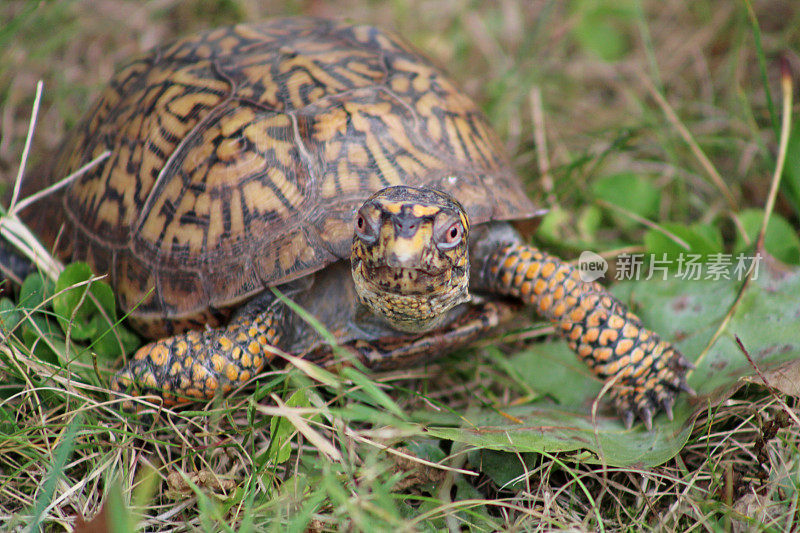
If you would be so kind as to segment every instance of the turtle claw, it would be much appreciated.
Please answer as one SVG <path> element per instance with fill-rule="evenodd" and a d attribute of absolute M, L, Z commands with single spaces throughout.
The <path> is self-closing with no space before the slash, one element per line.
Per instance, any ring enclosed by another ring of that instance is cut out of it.
<path fill-rule="evenodd" d="M 652 422 L 655 415 L 663 411 L 670 422 L 675 419 L 673 409 L 678 394 L 684 392 L 691 396 L 696 396 L 695 392 L 688 384 L 686 380 L 686 372 L 696 367 L 692 363 L 676 350 L 670 347 L 666 352 L 668 360 L 664 365 L 652 370 L 658 380 L 655 386 L 647 386 L 643 385 L 653 374 L 643 376 L 624 384 L 631 387 L 628 398 L 623 392 L 617 404 L 626 420 L 626 425 L 629 417 L 634 415 L 642 421 L 648 430 L 652 430 Z"/>
<path fill-rule="evenodd" d="M 674 420 L 674 416 L 672 408 L 675 401 L 673 397 L 669 396 L 661 400 L 661 405 L 667 417 L 670 421 Z"/>
<path fill-rule="evenodd" d="M 639 410 L 639 416 L 644 423 L 648 431 L 652 431 L 653 410 L 647 405 Z"/>
<path fill-rule="evenodd" d="M 694 397 L 695 392 L 686 382 L 684 374 L 680 373 L 676 375 L 663 377 L 658 386 L 653 389 L 646 389 L 635 382 L 622 384 L 612 388 L 611 395 L 618 412 L 627 429 L 631 429 L 636 419 L 641 420 L 649 432 L 653 429 L 653 418 L 662 411 L 669 421 L 674 420 L 674 413 L 673 409 L 678 393 L 685 392 Z"/>
<path fill-rule="evenodd" d="M 625 426 L 627 430 L 631 430 L 633 426 L 633 423 L 635 419 L 635 416 L 632 410 L 625 410 L 622 414 L 623 419 Z"/>

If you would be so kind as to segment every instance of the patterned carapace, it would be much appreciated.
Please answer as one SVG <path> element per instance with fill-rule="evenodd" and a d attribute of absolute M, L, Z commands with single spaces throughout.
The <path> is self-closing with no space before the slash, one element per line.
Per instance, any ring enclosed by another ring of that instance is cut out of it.
<path fill-rule="evenodd" d="M 151 337 L 173 331 L 175 321 L 190 319 L 192 324 L 219 323 L 218 309 L 234 305 L 267 287 L 300 277 L 349 256 L 353 213 L 370 194 L 386 186 L 401 184 L 427 186 L 450 192 L 467 206 L 473 222 L 531 217 L 534 212 L 483 114 L 441 71 L 396 35 L 370 27 L 309 18 L 294 18 L 213 30 L 158 49 L 122 67 L 65 147 L 52 179 L 64 177 L 109 149 L 112 157 L 69 187 L 63 200 L 70 230 L 61 237 L 61 246 L 76 259 L 87 260 L 97 272 L 108 272 L 121 304 Z"/>

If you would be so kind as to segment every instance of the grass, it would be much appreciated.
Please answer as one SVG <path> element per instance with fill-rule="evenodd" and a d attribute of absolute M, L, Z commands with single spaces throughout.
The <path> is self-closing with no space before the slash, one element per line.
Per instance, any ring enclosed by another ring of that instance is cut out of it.
<path fill-rule="evenodd" d="M 15 531 L 38 522 L 48 531 L 71 530 L 77 517 L 95 517 L 122 532 L 136 523 L 148 530 L 458 530 L 665 530 L 669 531 L 788 530 L 797 525 L 800 430 L 786 411 L 796 412 L 796 402 L 750 387 L 698 414 L 694 432 L 678 456 L 655 468 L 618 468 L 577 461 L 571 455 L 496 452 L 421 435 L 410 414 L 419 409 L 466 413 L 477 406 L 507 405 L 536 397 L 499 358 L 519 351 L 542 332 L 525 326 L 431 367 L 372 376 L 324 374 L 310 366 L 266 372 L 254 389 L 195 410 L 155 411 L 142 423 L 122 414 L 118 400 L 103 393 L 114 356 L 80 348 L 81 319 L 75 321 L 69 342 L 46 319 L 48 312 L 39 313 L 18 340 L 5 339 L 0 348 L 0 525 Z M 445 66 L 484 109 L 504 140 L 531 197 L 552 208 L 536 236 L 555 252 L 571 257 L 586 248 L 613 255 L 621 250 L 650 250 L 651 232 L 678 226 L 681 236 L 699 239 L 713 229 L 725 250 L 732 250 L 741 234 L 742 211 L 766 205 L 777 152 L 781 96 L 776 56 L 800 48 L 800 11 L 792 3 L 643 1 L 608 3 L 590 0 L 571 2 L 364 1 L 283 3 L 212 0 L 139 2 L 115 0 L 39 3 L 11 0 L 0 5 L 0 67 L 0 179 L 12 184 L 23 152 L 37 80 L 45 82 L 27 174 L 46 161 L 122 60 L 161 41 L 218 24 L 282 14 L 341 15 L 394 28 Z M 30 283 L 13 304 L 0 304 L 3 314 L 59 305 L 57 294 Z M 796 238 L 800 225 L 792 185 L 792 153 L 785 176 L 789 182 L 773 208 Z M 797 54 L 786 53 L 791 67 L 800 72 Z M 101 290 L 80 296 L 105 301 Z M 784 259 L 793 264 L 791 243 Z"/>

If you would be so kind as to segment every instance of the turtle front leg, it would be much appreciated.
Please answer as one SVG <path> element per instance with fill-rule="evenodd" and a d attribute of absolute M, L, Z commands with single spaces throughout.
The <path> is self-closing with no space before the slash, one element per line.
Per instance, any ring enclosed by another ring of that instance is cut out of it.
<path fill-rule="evenodd" d="M 686 381 L 685 372 L 694 367 L 677 349 L 643 326 L 639 317 L 629 311 L 600 284 L 581 280 L 578 269 L 532 246 L 516 244 L 500 248 L 490 256 L 483 269 L 482 283 L 498 293 L 514 296 L 535 307 L 542 316 L 550 320 L 569 344 L 596 374 L 603 379 L 614 378 L 618 379 L 610 393 L 628 428 L 636 415 L 643 420 L 647 428 L 651 428 L 653 414 L 662 408 L 672 419 L 672 409 L 677 393 L 682 390 L 694 394 Z"/>
<path fill-rule="evenodd" d="M 184 334 L 164 338 L 143 346 L 111 380 L 111 389 L 118 392 L 153 393 L 162 397 L 165 405 L 170 406 L 180 403 L 213 398 L 218 391 L 225 393 L 246 382 L 259 372 L 273 356 L 273 347 L 281 344 L 282 330 L 280 317 L 273 307 L 261 313 L 241 316 L 225 327 L 202 331 L 190 331 Z"/>

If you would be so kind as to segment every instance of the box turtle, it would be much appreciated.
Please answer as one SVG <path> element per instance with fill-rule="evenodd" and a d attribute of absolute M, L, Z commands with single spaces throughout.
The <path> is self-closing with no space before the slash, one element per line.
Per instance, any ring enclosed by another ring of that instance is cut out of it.
<path fill-rule="evenodd" d="M 537 215 L 486 118 L 444 73 L 400 37 L 373 27 L 313 18 L 292 18 L 214 29 L 156 49 L 123 67 L 68 140 L 45 180 L 60 180 L 108 150 L 110 157 L 28 212 L 62 214 L 60 224 L 39 224 L 38 232 L 63 256 L 88 262 L 97 273 L 107 273 L 121 306 L 142 334 L 154 340 L 140 349 L 112 379 L 112 389 L 156 392 L 168 404 L 208 398 L 249 381 L 282 351 L 332 365 L 337 353 L 279 294 L 285 295 L 311 314 L 368 368 L 379 369 L 417 364 L 482 336 L 526 304 L 545 316 L 598 377 L 615 379 L 610 394 L 628 426 L 637 416 L 650 426 L 653 413 L 671 410 L 677 392 L 689 389 L 684 376 L 691 364 L 670 344 L 662 340 L 596 282 L 583 282 L 575 268 L 526 243 L 511 224 Z"/>

